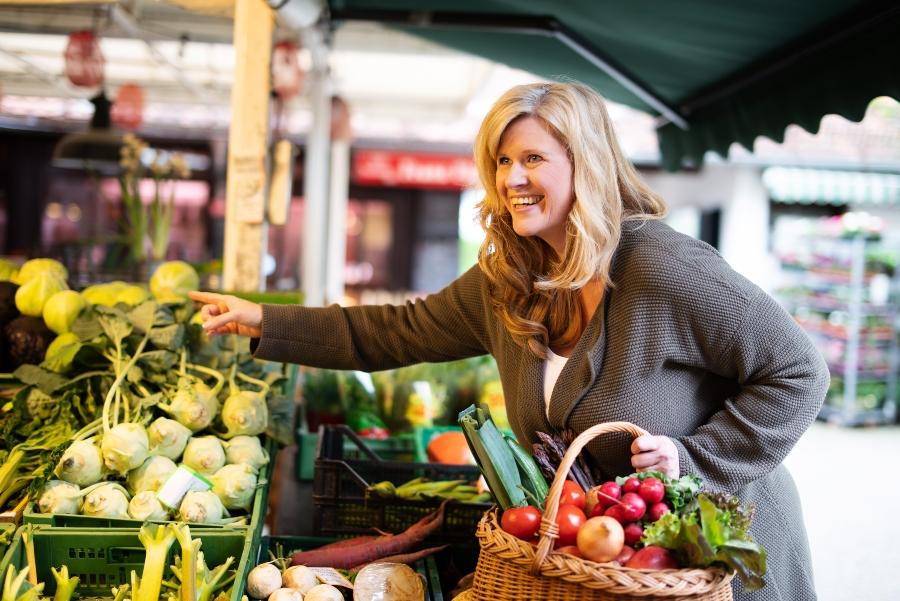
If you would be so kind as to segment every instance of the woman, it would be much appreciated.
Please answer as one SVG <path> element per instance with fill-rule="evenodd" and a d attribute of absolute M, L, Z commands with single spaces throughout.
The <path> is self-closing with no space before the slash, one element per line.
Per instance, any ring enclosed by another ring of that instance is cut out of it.
<path fill-rule="evenodd" d="M 767 294 L 738 274 L 708 245 L 675 232 L 659 221 L 665 204 L 642 182 L 619 148 L 602 98 L 587 86 L 569 83 L 521 85 L 504 94 L 486 116 L 475 143 L 475 159 L 486 195 L 479 209 L 487 236 L 476 265 L 442 291 L 405 306 L 311 308 L 257 305 L 228 296 L 197 293 L 209 334 L 237 333 L 253 337 L 256 357 L 329 368 L 379 370 L 425 361 L 437 362 L 490 353 L 497 359 L 512 428 L 520 442 L 533 443 L 536 431 L 584 430 L 600 422 L 628 420 L 654 434 L 628 441 L 624 434 L 595 440 L 587 449 L 608 477 L 651 468 L 675 476 L 696 472 L 710 489 L 732 492 L 756 506 L 752 535 L 768 552 L 767 586 L 753 595 L 735 589 L 737 599 L 797 601 L 816 598 L 798 493 L 781 462 L 818 413 L 829 381 L 826 365 L 803 331 Z"/>

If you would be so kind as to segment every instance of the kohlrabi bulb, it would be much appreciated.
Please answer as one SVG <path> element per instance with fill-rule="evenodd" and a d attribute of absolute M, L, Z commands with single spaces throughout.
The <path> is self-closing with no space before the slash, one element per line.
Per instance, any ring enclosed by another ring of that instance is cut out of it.
<path fill-rule="evenodd" d="M 223 443 L 226 455 L 226 460 L 228 464 L 245 464 L 259 469 L 269 463 L 269 457 L 267 452 L 262 446 L 260 440 L 257 436 L 253 436 L 239 435 L 232 438 L 228 441 Z"/>
<path fill-rule="evenodd" d="M 156 455 L 151 455 L 146 459 L 142 465 L 128 473 L 126 480 L 129 492 L 133 495 L 143 491 L 157 491 L 162 485 L 172 474 L 177 468 L 176 464 L 167 457 Z"/>
<path fill-rule="evenodd" d="M 200 431 L 210 425 L 218 412 L 218 401 L 214 395 L 206 394 L 208 388 L 200 382 L 182 376 L 179 381 L 176 393 L 172 396 L 170 404 L 160 404 L 159 407 L 171 415 L 174 419 L 194 432 Z"/>
<path fill-rule="evenodd" d="M 191 435 L 191 430 L 175 420 L 163 417 L 159 417 L 151 423 L 148 429 L 149 449 L 151 453 L 169 458 L 174 461 L 180 458 Z"/>
<path fill-rule="evenodd" d="M 80 514 L 82 503 L 80 488 L 76 485 L 62 480 L 49 480 L 43 487 L 37 503 L 39 513 L 65 514 Z"/>
<path fill-rule="evenodd" d="M 213 486 L 212 490 L 220 499 L 227 509 L 240 509 L 248 512 L 252 505 L 257 485 L 257 469 L 247 464 L 230 464 L 221 468 L 212 476 Z"/>
<path fill-rule="evenodd" d="M 226 459 L 225 452 L 220 440 L 214 436 L 205 436 L 201 437 L 196 437 L 189 440 L 183 455 L 183 463 L 203 474 L 213 474 L 226 464 Z"/>
<path fill-rule="evenodd" d="M 229 396 L 224 403 L 221 414 L 222 421 L 227 429 L 226 439 L 239 435 L 256 435 L 264 433 L 268 424 L 268 408 L 263 394 L 255 391 L 244 390 Z"/>
<path fill-rule="evenodd" d="M 144 521 L 152 520 L 156 520 L 160 521 L 169 519 L 168 513 L 159 501 L 154 491 L 145 490 L 136 494 L 131 500 L 128 505 L 128 513 L 131 518 Z"/>
<path fill-rule="evenodd" d="M 72 443 L 65 451 L 56 469 L 56 474 L 63 480 L 84 487 L 97 483 L 103 478 L 103 459 L 100 448 L 91 441 L 79 440 Z"/>
<path fill-rule="evenodd" d="M 186 494 L 179 508 L 178 519 L 190 523 L 208 523 L 212 524 L 221 523 L 228 514 L 217 495 L 209 491 L 191 491 Z"/>
<path fill-rule="evenodd" d="M 120 423 L 103 434 L 101 444 L 101 450 L 106 467 L 111 471 L 123 476 L 128 472 L 142 465 L 149 453 L 149 442 L 146 430 L 140 423 Z"/>
<path fill-rule="evenodd" d="M 129 499 L 127 493 L 120 485 L 113 483 L 102 483 L 92 490 L 85 496 L 82 511 L 83 515 L 90 516 L 112 518 L 129 518 L 128 511 Z"/>

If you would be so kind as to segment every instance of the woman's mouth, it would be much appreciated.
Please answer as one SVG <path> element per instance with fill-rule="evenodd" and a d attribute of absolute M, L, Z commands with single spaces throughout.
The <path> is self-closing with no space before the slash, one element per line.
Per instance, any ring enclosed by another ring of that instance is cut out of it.
<path fill-rule="evenodd" d="M 514 208 L 530 206 L 536 204 L 541 201 L 543 197 L 539 195 L 534 195 L 532 196 L 524 196 L 511 198 L 510 201 L 511 204 Z"/>

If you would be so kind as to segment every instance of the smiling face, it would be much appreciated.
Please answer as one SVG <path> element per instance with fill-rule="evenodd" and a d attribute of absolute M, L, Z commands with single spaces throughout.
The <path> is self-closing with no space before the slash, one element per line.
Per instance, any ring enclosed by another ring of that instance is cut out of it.
<path fill-rule="evenodd" d="M 573 168 L 564 145 L 557 140 L 543 121 L 535 117 L 525 116 L 512 121 L 501 137 L 497 153 L 496 190 L 512 218 L 513 229 L 519 236 L 537 236 L 549 244 L 561 258 L 564 254 L 566 235 L 566 222 L 573 203 Z"/>

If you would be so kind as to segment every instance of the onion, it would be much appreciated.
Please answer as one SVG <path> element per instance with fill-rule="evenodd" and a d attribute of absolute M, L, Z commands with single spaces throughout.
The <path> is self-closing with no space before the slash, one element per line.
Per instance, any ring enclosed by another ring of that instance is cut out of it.
<path fill-rule="evenodd" d="M 305 594 L 311 589 L 321 583 L 315 573 L 308 567 L 300 565 L 290 567 L 282 573 L 282 579 L 285 587 L 297 590 L 301 593 Z"/>
<path fill-rule="evenodd" d="M 268 601 L 303 601 L 303 596 L 299 591 L 289 588 L 278 588 L 268 597 Z"/>
<path fill-rule="evenodd" d="M 266 599 L 274 592 L 282 587 L 282 579 L 281 574 L 278 568 L 272 564 L 268 563 L 259 565 L 252 569 L 248 575 L 247 580 L 246 591 L 249 596 L 256 599 Z"/>
<path fill-rule="evenodd" d="M 353 597 L 354 601 L 423 601 L 425 594 L 424 584 L 416 572 L 403 563 L 376 562 L 366 566 L 358 573 L 354 582 L 354 590 Z"/>
<path fill-rule="evenodd" d="M 343 601 L 344 597 L 340 590 L 333 586 L 328 584 L 319 584 L 308 591 L 304 596 L 304 601 Z M 382 597 L 363 597 L 374 601 Z M 354 599 L 360 599 L 355 593 L 354 594 Z M 420 597 L 415 601 L 420 601 L 425 597 Z"/>

